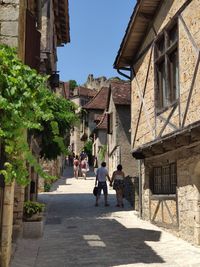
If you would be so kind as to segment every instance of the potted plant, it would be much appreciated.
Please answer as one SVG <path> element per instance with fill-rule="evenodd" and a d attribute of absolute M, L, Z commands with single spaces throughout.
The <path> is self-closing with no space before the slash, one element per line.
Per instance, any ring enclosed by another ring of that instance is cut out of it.
<path fill-rule="evenodd" d="M 41 203 L 34 201 L 26 201 L 25 203 L 24 201 L 24 206 L 23 213 L 24 217 L 23 224 L 23 237 L 26 238 L 38 238 L 42 236 L 43 234 L 43 215 L 42 213 L 44 209 L 45 205 Z"/>
<path fill-rule="evenodd" d="M 24 219 L 26 221 L 38 221 L 42 220 L 42 213 L 44 209 L 45 205 L 39 202 L 33 201 L 27 201 L 25 202 L 24 203 L 24 211 L 23 209 Z"/>

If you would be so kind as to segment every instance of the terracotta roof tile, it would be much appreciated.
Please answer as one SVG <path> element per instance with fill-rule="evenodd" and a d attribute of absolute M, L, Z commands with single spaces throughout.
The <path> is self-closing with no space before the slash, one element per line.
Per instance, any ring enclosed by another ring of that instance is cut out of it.
<path fill-rule="evenodd" d="M 88 109 L 98 109 L 102 110 L 106 109 L 108 100 L 109 88 L 107 87 L 102 87 L 100 91 L 97 93 L 96 94 L 83 108 Z"/>
<path fill-rule="evenodd" d="M 103 116 L 102 114 L 94 114 L 94 121 L 99 121 L 100 122 Z"/>
<path fill-rule="evenodd" d="M 103 115 L 101 120 L 97 126 L 96 125 L 96 129 L 107 129 L 107 115 L 105 112 L 104 115 Z"/>
<path fill-rule="evenodd" d="M 111 83 L 111 91 L 114 103 L 117 105 L 130 105 L 131 103 L 131 84 L 130 82 L 114 81 L 112 82 Z"/>

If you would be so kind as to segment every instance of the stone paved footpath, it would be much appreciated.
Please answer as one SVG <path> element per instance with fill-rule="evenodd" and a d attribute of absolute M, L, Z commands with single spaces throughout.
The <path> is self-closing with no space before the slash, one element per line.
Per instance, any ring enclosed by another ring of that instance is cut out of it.
<path fill-rule="evenodd" d="M 64 176 L 55 183 L 50 193 L 40 194 L 39 199 L 47 204 L 47 209 L 45 219 L 44 237 L 40 239 L 19 239 L 10 267 L 67 267 L 90 266 L 99 267 L 103 266 L 107 267 L 116 266 L 148 266 L 163 267 L 167 266 L 172 267 L 200 267 L 200 248 L 194 246 L 174 236 L 147 222 L 140 220 L 132 210 L 129 204 L 125 202 L 125 209 L 120 209 L 115 207 L 115 196 L 113 190 L 109 190 L 109 197 L 110 207 L 104 207 L 102 197 L 99 208 L 94 206 L 94 197 L 91 193 L 94 185 L 94 177 L 89 177 L 85 180 L 81 179 L 77 180 L 72 178 L 72 169 L 65 172 Z"/>

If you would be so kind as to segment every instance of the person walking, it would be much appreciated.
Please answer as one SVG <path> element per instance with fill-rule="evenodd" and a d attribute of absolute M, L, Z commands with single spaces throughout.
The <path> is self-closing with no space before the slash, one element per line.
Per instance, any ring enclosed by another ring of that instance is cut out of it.
<path fill-rule="evenodd" d="M 105 206 L 109 206 L 107 199 L 108 193 L 108 189 L 106 180 L 106 176 L 111 184 L 111 180 L 109 176 L 108 171 L 106 167 L 106 162 L 102 162 L 101 165 L 102 166 L 97 169 L 97 171 L 95 185 L 99 186 L 98 187 L 98 193 L 97 193 L 95 206 L 98 206 L 98 202 L 101 194 L 102 189 L 103 190 L 104 196 Z"/>
<path fill-rule="evenodd" d="M 113 172 L 110 185 L 111 187 L 113 183 L 113 189 L 116 190 L 116 198 L 117 202 L 116 207 L 124 207 L 123 200 L 124 185 L 124 181 L 125 175 L 123 171 L 122 170 L 122 166 L 120 163 L 117 167 L 117 170 Z M 114 180 L 114 184 L 113 182 Z"/>
<path fill-rule="evenodd" d="M 94 156 L 93 165 L 95 176 L 97 174 L 98 164 L 98 160 L 96 156 Z"/>
<path fill-rule="evenodd" d="M 82 175 L 85 180 L 86 180 L 87 168 L 87 161 L 85 157 L 84 159 L 82 159 L 80 164 L 81 170 Z"/>
<path fill-rule="evenodd" d="M 74 176 L 77 180 L 78 179 L 79 165 L 79 159 L 77 155 L 76 154 L 74 161 L 73 159 L 73 164 Z"/>

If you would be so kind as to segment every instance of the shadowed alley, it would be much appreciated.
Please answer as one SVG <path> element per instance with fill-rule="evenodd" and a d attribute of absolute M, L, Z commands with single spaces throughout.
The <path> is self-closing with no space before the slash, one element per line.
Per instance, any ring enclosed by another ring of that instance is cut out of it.
<path fill-rule="evenodd" d="M 40 194 L 39 200 L 47 204 L 45 219 L 44 238 L 31 240 L 25 239 L 19 240 L 12 260 L 11 267 L 57 267 L 80 266 L 150 266 L 200 266 L 200 250 L 184 241 L 173 236 L 150 224 L 139 219 L 126 201 L 124 210 L 115 207 L 115 198 L 114 191 L 110 188 L 109 197 L 110 207 L 104 207 L 103 197 L 101 198 L 99 207 L 94 206 L 95 201 L 94 197 L 91 193 L 94 185 L 94 177 L 90 176 L 85 180 L 81 179 L 77 180 L 72 178 L 72 169 L 64 172 L 64 176 L 53 185 L 51 192 Z"/>

